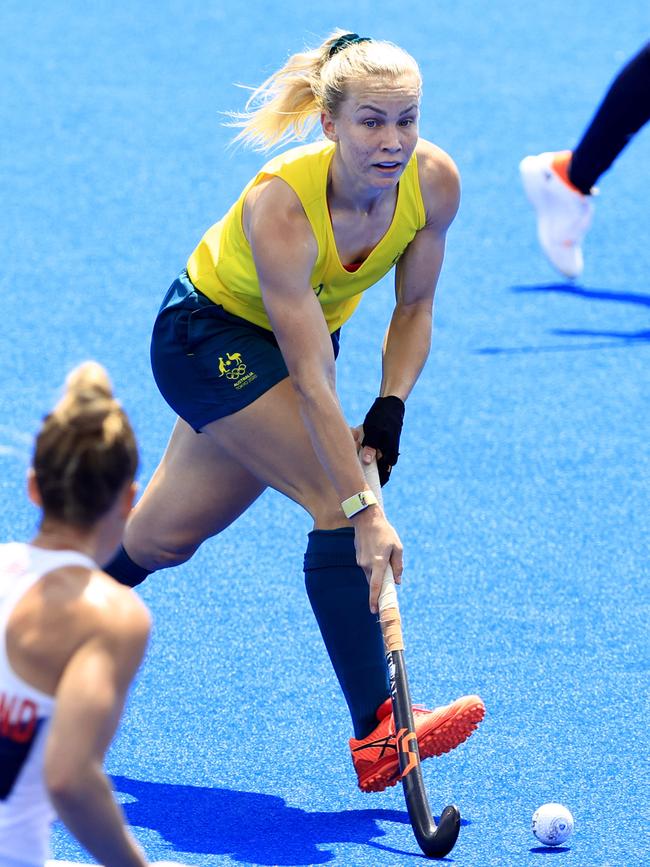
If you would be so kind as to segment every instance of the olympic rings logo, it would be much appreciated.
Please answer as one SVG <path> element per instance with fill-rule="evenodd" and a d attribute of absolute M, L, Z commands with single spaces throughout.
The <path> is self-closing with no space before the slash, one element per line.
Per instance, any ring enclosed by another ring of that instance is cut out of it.
<path fill-rule="evenodd" d="M 238 379 L 245 374 L 246 370 L 246 365 L 242 363 L 234 368 L 230 368 L 225 371 L 225 375 L 227 379 L 232 380 Z"/>

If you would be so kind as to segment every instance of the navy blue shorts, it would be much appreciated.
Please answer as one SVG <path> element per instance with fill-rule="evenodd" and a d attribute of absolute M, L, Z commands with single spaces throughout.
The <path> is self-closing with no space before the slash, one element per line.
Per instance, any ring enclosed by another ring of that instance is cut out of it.
<path fill-rule="evenodd" d="M 151 344 L 151 361 L 154 378 L 161 393 L 172 409 L 198 432 L 210 422 L 231 414 L 250 404 L 288 375 L 288 370 L 273 333 L 228 312 L 197 290 L 184 272 L 173 283 L 166 294 L 154 325 Z M 331 335 L 335 358 L 339 350 L 339 330 Z"/>

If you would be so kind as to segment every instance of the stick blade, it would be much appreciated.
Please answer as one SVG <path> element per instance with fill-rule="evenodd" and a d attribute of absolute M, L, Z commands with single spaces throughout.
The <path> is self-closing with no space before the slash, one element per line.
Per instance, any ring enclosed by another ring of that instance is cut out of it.
<path fill-rule="evenodd" d="M 448 805 L 443 811 L 435 831 L 431 834 L 421 837 L 416 833 L 420 847 L 425 855 L 430 858 L 443 858 L 451 852 L 459 836 L 461 821 L 460 810 L 454 805 Z"/>

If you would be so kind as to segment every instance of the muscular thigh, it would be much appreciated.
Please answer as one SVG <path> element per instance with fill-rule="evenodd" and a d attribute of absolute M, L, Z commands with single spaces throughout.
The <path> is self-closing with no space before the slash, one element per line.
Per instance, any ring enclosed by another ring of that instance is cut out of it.
<path fill-rule="evenodd" d="M 235 520 L 267 487 L 227 453 L 210 437 L 203 433 L 196 433 L 185 421 L 178 419 L 163 458 L 131 515 L 125 533 L 125 546 L 134 560 L 150 569 L 164 565 L 168 555 L 171 562 L 177 562 L 190 556 L 204 540 L 218 533 Z"/>
<path fill-rule="evenodd" d="M 130 518 L 125 533 L 125 546 L 131 557 L 145 568 L 154 569 L 179 563 L 189 558 L 204 540 L 217 534 L 231 523 L 269 486 L 303 506 L 311 515 L 317 528 L 330 529 L 348 525 L 333 487 L 318 459 L 299 411 L 297 396 L 287 377 L 249 405 L 235 413 L 208 424 L 198 434 L 183 420 L 178 420 L 164 456 Z"/>
<path fill-rule="evenodd" d="M 207 425 L 203 429 L 221 453 L 229 455 L 263 485 L 272 487 L 303 506 L 312 516 L 317 527 L 324 529 L 346 525 L 335 490 L 317 457 L 299 410 L 298 398 L 289 378 L 285 378 L 251 404 L 238 412 Z"/>

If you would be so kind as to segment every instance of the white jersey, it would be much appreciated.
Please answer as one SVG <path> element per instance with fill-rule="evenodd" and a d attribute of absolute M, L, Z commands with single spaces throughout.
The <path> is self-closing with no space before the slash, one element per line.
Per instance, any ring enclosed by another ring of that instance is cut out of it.
<path fill-rule="evenodd" d="M 55 815 L 45 787 L 43 769 L 45 744 L 50 720 L 54 710 L 55 698 L 31 686 L 15 674 L 8 660 L 6 648 L 6 628 L 11 613 L 21 598 L 44 574 L 66 566 L 80 566 L 93 569 L 97 566 L 90 558 L 76 551 L 55 551 L 20 543 L 0 544 L 0 866 L 19 864 L 43 866 L 49 855 L 50 827 Z"/>

